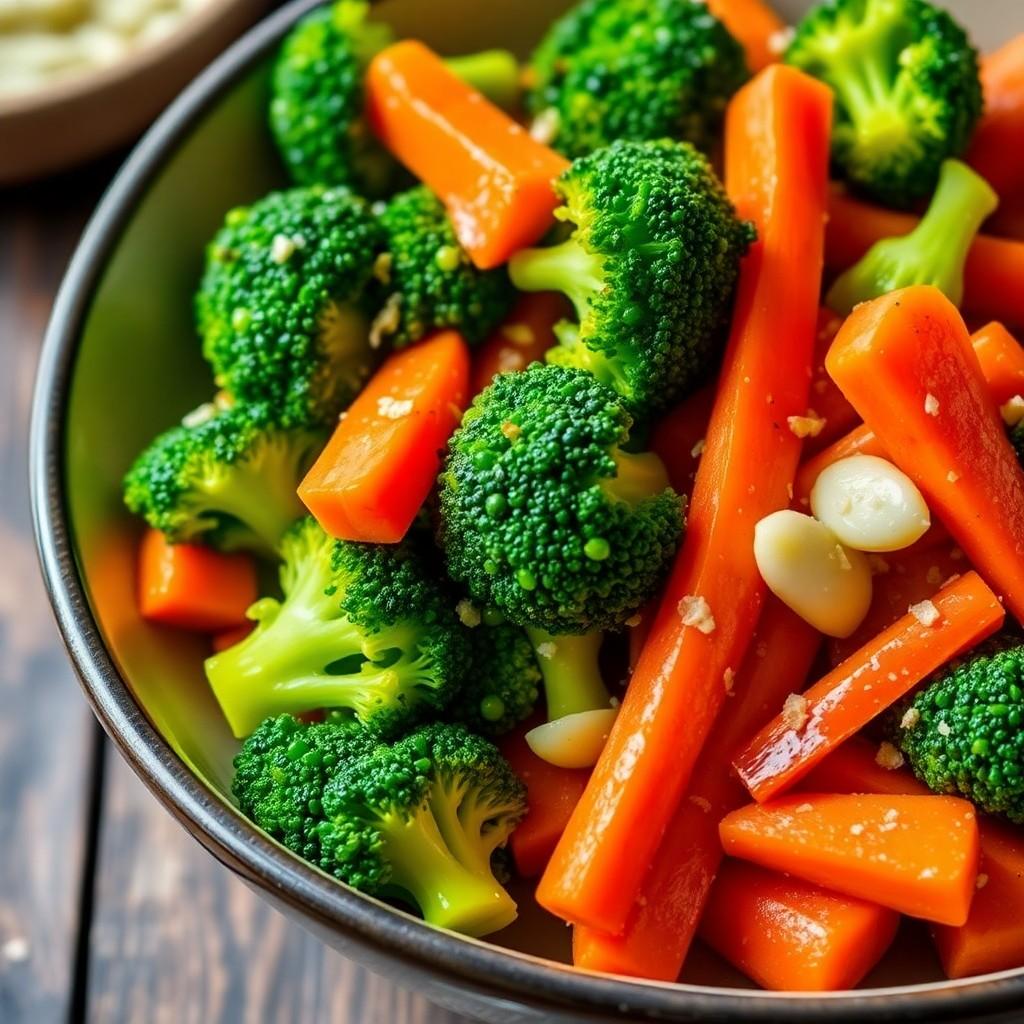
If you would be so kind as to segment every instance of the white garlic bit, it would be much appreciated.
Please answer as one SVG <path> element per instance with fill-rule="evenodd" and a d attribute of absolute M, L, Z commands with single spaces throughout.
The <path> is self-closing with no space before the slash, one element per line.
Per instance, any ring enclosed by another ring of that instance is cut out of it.
<path fill-rule="evenodd" d="M 920 538 L 931 525 L 928 506 L 914 482 L 894 464 L 883 458 L 871 455 L 855 455 L 838 461 L 827 467 L 818 475 L 810 494 L 811 508 L 816 518 L 829 527 L 843 545 L 865 552 L 889 552 L 906 548 Z"/>
<path fill-rule="evenodd" d="M 842 638 L 853 633 L 867 614 L 872 594 L 872 576 L 867 556 L 858 551 L 844 548 L 829 528 L 811 516 L 787 509 L 776 512 L 761 520 L 755 528 L 754 553 L 758 568 L 769 589 L 797 614 L 826 635 Z"/>
<path fill-rule="evenodd" d="M 592 767 L 600 756 L 617 714 L 617 708 L 607 708 L 571 714 L 536 727 L 528 732 L 525 738 L 530 748 L 538 757 L 556 766 L 566 768 L 583 768 Z"/>

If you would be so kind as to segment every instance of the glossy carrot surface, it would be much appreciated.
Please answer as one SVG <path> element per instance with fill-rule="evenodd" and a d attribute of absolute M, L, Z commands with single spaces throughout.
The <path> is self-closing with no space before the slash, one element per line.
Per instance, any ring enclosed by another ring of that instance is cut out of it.
<path fill-rule="evenodd" d="M 981 77 L 985 102 L 984 114 L 975 131 L 966 159 L 983 176 L 1001 196 L 1010 197 L 1024 190 L 1024 53 L 1024 33 L 1007 41 L 997 50 L 981 59 Z"/>

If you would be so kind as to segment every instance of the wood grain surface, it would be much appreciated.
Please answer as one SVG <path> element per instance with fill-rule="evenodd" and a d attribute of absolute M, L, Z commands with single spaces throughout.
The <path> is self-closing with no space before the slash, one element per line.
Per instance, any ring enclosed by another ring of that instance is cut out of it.
<path fill-rule="evenodd" d="M 49 1024 L 66 1020 L 116 1024 L 457 1024 L 461 1020 L 344 960 L 269 907 L 196 844 L 153 799 L 99 732 L 75 681 L 53 622 L 36 566 L 27 498 L 27 428 L 35 364 L 54 292 L 82 226 L 118 163 L 115 159 L 34 187 L 0 192 L 0 1023 Z"/>

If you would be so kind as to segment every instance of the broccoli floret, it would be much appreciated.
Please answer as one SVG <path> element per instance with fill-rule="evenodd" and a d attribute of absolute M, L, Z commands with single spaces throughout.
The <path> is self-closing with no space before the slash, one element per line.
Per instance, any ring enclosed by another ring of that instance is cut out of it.
<path fill-rule="evenodd" d="M 655 455 L 624 452 L 632 420 L 613 391 L 582 370 L 533 363 L 525 372 L 500 375 L 477 397 L 452 439 L 440 485 L 440 538 L 451 577 L 465 585 L 480 607 L 496 607 L 512 622 L 558 634 L 618 626 L 653 594 L 675 551 L 683 526 L 683 501 L 669 488 L 665 468 Z"/>
<path fill-rule="evenodd" d="M 555 214 L 576 226 L 569 240 L 552 247 L 521 251 L 512 258 L 509 269 L 514 284 L 523 291 L 562 291 L 573 301 L 579 323 L 561 323 L 556 330 L 561 343 L 547 353 L 548 361 L 586 369 L 622 396 L 634 414 L 645 418 L 676 403 L 716 369 L 740 259 L 754 236 L 752 225 L 737 220 L 734 209 L 706 159 L 687 143 L 664 142 L 618 143 L 575 161 L 555 183 L 564 204 Z"/>
<path fill-rule="evenodd" d="M 948 160 L 943 163 L 938 185 L 927 212 L 915 229 L 906 235 L 882 240 L 874 244 L 859 262 L 837 278 L 827 296 L 828 306 L 839 313 L 848 314 L 857 304 L 911 285 L 926 284 L 940 288 L 956 306 L 962 301 L 964 268 L 969 248 L 981 224 L 998 205 L 998 197 L 984 179 L 960 161 Z"/>
<path fill-rule="evenodd" d="M 572 159 L 619 140 L 644 141 L 671 138 L 686 140 L 705 150 L 716 140 L 728 99 L 748 77 L 744 51 L 721 22 L 696 0 L 583 0 L 553 24 L 530 61 L 527 105 L 535 119 L 535 130 L 543 132 L 554 147 Z"/>
<path fill-rule="evenodd" d="M 553 635 L 537 628 L 530 628 L 526 630 L 537 656 L 542 675 L 548 722 L 583 712 L 606 709 L 612 705 L 610 695 L 604 683 L 600 668 L 599 657 L 604 635 L 599 629 L 582 635 Z"/>
<path fill-rule="evenodd" d="M 284 424 L 330 423 L 358 392 L 373 369 L 374 357 L 369 343 L 370 309 L 367 291 L 376 258 L 386 248 L 383 229 L 365 202 L 347 191 L 316 187 L 272 193 L 249 207 L 232 210 L 207 251 L 206 268 L 196 300 L 197 317 L 207 359 L 212 363 L 218 384 L 240 401 L 266 403 Z"/>
<path fill-rule="evenodd" d="M 537 702 L 542 676 L 532 644 L 522 629 L 511 624 L 503 623 L 495 626 L 479 625 L 470 630 L 471 665 L 463 691 L 452 705 L 455 718 L 480 735 L 495 737 L 508 733 L 531 714 Z"/>
<path fill-rule="evenodd" d="M 321 858 L 318 828 L 324 820 L 322 804 L 323 791 L 329 779 L 355 757 L 369 751 L 377 744 L 374 736 L 348 717 L 332 712 L 323 723 L 306 724 L 289 715 L 268 718 L 246 739 L 234 761 L 232 789 L 242 811 L 261 828 L 296 853 L 316 864 Z"/>
<path fill-rule="evenodd" d="M 365 103 L 364 84 L 366 68 L 375 55 L 394 41 L 390 27 L 368 19 L 370 5 L 362 0 L 343 0 L 314 10 L 301 20 L 284 40 L 273 71 L 270 128 L 286 166 L 296 184 L 346 185 L 370 197 L 385 196 L 401 175 L 398 164 L 374 138 L 364 118 Z M 497 50 L 448 61 L 450 69 L 501 106 L 512 107 L 518 98 L 519 67 L 511 52 Z"/>
<path fill-rule="evenodd" d="M 526 813 L 525 789 L 494 745 L 456 725 L 428 725 L 390 746 L 384 744 L 351 762 L 325 786 L 323 805 L 327 820 L 318 828 L 322 869 L 360 890 L 379 895 L 400 895 L 417 907 L 427 922 L 475 936 L 487 935 L 510 924 L 516 918 L 516 905 L 495 877 L 490 860 Z"/>
<path fill-rule="evenodd" d="M 824 81 L 836 94 L 832 149 L 833 159 L 850 183 L 887 205 L 904 206 L 933 192 L 943 159 L 963 153 L 983 108 L 977 54 L 964 30 L 948 13 L 923 0 L 826 0 L 804 16 L 786 53 L 785 61 Z"/>
<path fill-rule="evenodd" d="M 378 263 L 382 313 L 374 324 L 376 336 L 389 339 L 394 347 L 403 347 L 440 328 L 457 329 L 470 345 L 485 340 L 509 310 L 516 295 L 504 267 L 488 271 L 478 270 L 459 243 L 443 205 L 429 189 L 420 186 L 395 196 L 387 204 L 380 218 L 388 238 L 388 258 Z"/>
<path fill-rule="evenodd" d="M 247 613 L 257 626 L 246 640 L 206 660 L 206 675 L 235 736 L 245 736 L 268 716 L 327 708 L 348 709 L 367 727 L 382 735 L 394 734 L 422 715 L 443 709 L 461 686 L 468 664 L 467 642 L 448 596 L 418 554 L 408 545 L 383 546 L 333 541 L 312 518 L 300 520 L 285 535 L 280 546 L 282 600 L 264 596 Z"/>
<path fill-rule="evenodd" d="M 325 442 L 325 432 L 317 428 L 277 426 L 263 406 L 238 405 L 219 411 L 211 402 L 186 418 L 186 423 L 162 434 L 138 457 L 124 480 L 124 499 L 129 510 L 144 517 L 151 526 L 164 532 L 171 542 L 204 542 L 226 552 L 243 549 L 274 557 L 281 538 L 292 523 L 306 513 L 295 490 Z"/>
<path fill-rule="evenodd" d="M 1008 633 L 981 646 L 936 674 L 908 703 L 896 709 L 890 726 L 915 775 L 936 792 L 961 794 L 986 812 L 1001 814 L 1018 824 L 1024 821 L 1024 638 Z"/>

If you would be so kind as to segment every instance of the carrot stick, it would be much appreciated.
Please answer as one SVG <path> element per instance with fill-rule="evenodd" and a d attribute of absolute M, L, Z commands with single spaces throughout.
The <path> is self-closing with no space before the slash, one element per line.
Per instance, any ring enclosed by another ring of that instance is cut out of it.
<path fill-rule="evenodd" d="M 792 690 L 803 686 L 821 642 L 821 635 L 774 596 L 769 595 L 757 627 L 755 640 L 732 684 L 731 694 L 693 772 L 686 799 L 681 802 L 656 853 L 622 935 L 613 936 L 579 925 L 574 931 L 574 964 L 587 969 L 667 981 L 677 978 L 692 941 L 722 855 L 717 825 L 725 813 L 745 803 L 747 794 L 730 769 L 730 761 L 740 747 L 763 725 Z"/>
<path fill-rule="evenodd" d="M 349 541 L 392 543 L 402 540 L 434 485 L 445 443 L 459 422 L 468 391 L 469 355 L 465 341 L 454 331 L 444 331 L 387 359 L 341 419 L 326 447 L 299 487 L 298 495 L 328 534 Z"/>
<path fill-rule="evenodd" d="M 896 463 L 916 483 L 931 508 L 1018 619 L 1024 622 L 1024 476 L 968 339 L 966 328 L 955 308 L 937 288 L 915 285 L 858 306 L 847 320 L 826 358 L 829 372 Z"/>
<path fill-rule="evenodd" d="M 778 43 L 786 29 L 786 24 L 773 9 L 761 0 L 707 0 L 708 9 L 720 20 L 743 47 L 746 53 L 747 63 L 752 72 L 756 72 L 779 60 L 780 54 Z"/>
<path fill-rule="evenodd" d="M 588 769 L 563 769 L 539 758 L 529 747 L 524 734 L 543 720 L 537 719 L 527 723 L 500 741 L 500 748 L 514 771 L 527 787 L 528 813 L 513 833 L 509 845 L 518 875 L 530 878 L 541 874 L 583 791 L 590 774 Z"/>
<path fill-rule="evenodd" d="M 1021 148 L 1024 137 L 1024 33 L 1009 40 L 998 50 L 984 57 L 981 63 L 981 78 L 985 100 L 984 114 L 975 131 L 966 160 L 983 176 L 1001 196 L 1010 196 L 1024 189 L 1024 153 Z"/>
<path fill-rule="evenodd" d="M 821 450 L 859 424 L 859 416 L 827 373 L 825 367 L 825 357 L 843 322 L 843 318 L 823 305 L 819 312 L 809 403 L 819 417 L 824 420 L 824 425 L 817 436 L 805 438 L 804 455 L 809 455 Z"/>
<path fill-rule="evenodd" d="M 977 320 L 993 319 L 1016 325 L 1024 325 L 1024 242 L 979 233 L 968 252 L 964 275 L 964 309 Z M 830 195 L 825 257 L 830 270 L 842 271 L 856 263 L 874 243 L 882 239 L 909 233 L 920 219 L 911 214 L 885 209 L 834 192 Z"/>
<path fill-rule="evenodd" d="M 935 597 L 931 605 L 907 613 L 799 697 L 787 701 L 784 710 L 763 729 L 733 761 L 743 783 L 759 803 L 772 798 L 794 785 L 828 754 L 956 654 L 965 651 L 997 630 L 1006 616 L 997 598 L 974 571 L 949 583 Z"/>
<path fill-rule="evenodd" d="M 853 988 L 880 959 L 895 937 L 900 914 L 877 904 L 829 891 L 810 883 L 771 872 L 751 864 L 729 859 L 724 862 L 713 887 L 699 932 L 704 942 L 761 986 L 775 991 L 839 991 Z"/>
<path fill-rule="evenodd" d="M 530 363 L 543 359 L 545 352 L 557 343 L 554 326 L 566 317 L 569 308 L 564 297 L 557 293 L 537 293 L 523 294 L 512 311 L 490 337 L 472 353 L 471 395 L 476 395 L 489 385 L 496 374 L 524 370 Z"/>
<path fill-rule="evenodd" d="M 139 550 L 138 575 L 138 595 L 140 615 L 149 621 L 199 632 L 215 633 L 246 624 L 246 610 L 258 599 L 257 575 L 254 560 L 247 553 L 225 554 L 204 546 L 188 544 L 169 544 L 161 532 L 150 529 L 143 536 Z"/>
<path fill-rule="evenodd" d="M 935 924 L 931 930 L 944 972 L 950 978 L 960 978 L 1024 965 L 1024 836 L 1021 831 L 990 817 L 982 817 L 978 821 L 981 855 L 977 888 L 966 923 L 961 928 Z M 927 794 L 929 790 L 906 769 L 888 770 L 876 764 L 874 745 L 855 737 L 830 754 L 803 782 L 808 790 L 844 793 Z"/>
<path fill-rule="evenodd" d="M 234 627 L 214 634 L 211 640 L 211 647 L 214 653 L 218 653 L 238 644 L 248 636 L 254 627 L 254 623 L 248 622 L 243 625 Z"/>
<path fill-rule="evenodd" d="M 796 793 L 762 804 L 750 804 L 729 814 L 721 823 L 720 836 L 726 853 L 848 895 L 872 901 L 917 918 L 958 926 L 966 922 L 978 872 L 979 844 L 977 816 L 971 804 L 960 798 L 936 795 L 920 796 L 820 794 Z"/>
<path fill-rule="evenodd" d="M 759 236 L 743 264 L 719 388 L 691 503 L 686 541 L 678 555 L 654 623 L 615 724 L 586 791 L 552 857 L 536 894 L 541 905 L 567 920 L 615 934 L 623 929 L 640 890 L 643 875 L 687 786 L 692 769 L 725 696 L 723 677 L 741 664 L 755 628 L 765 590 L 753 557 L 753 527 L 763 516 L 787 505 L 801 443 L 786 427 L 786 416 L 805 412 L 820 281 L 818 254 L 822 244 L 831 104 L 828 88 L 794 69 L 774 64 L 741 89 L 731 101 L 726 120 L 726 187 L 741 216 L 755 220 Z M 788 339 L 785 347 L 768 343 L 781 335 Z"/>
<path fill-rule="evenodd" d="M 909 607 L 931 598 L 953 577 L 969 570 L 964 554 L 947 536 L 945 543 L 924 548 L 915 545 L 903 551 L 881 556 L 876 563 L 879 570 L 874 574 L 872 600 L 866 617 L 852 635 L 846 638 L 829 638 L 828 647 L 830 664 L 837 666 L 906 613 Z"/>
<path fill-rule="evenodd" d="M 992 398 L 998 405 L 1002 405 L 1015 395 L 1024 395 L 1024 348 L 999 322 L 991 322 L 971 335 L 971 342 Z M 809 503 L 809 494 L 818 475 L 828 466 L 853 454 L 868 454 L 889 458 L 884 448 L 868 427 L 860 425 L 804 462 L 798 472 L 794 489 L 798 507 L 806 508 Z M 932 534 L 929 544 L 942 539 Z"/>
<path fill-rule="evenodd" d="M 671 485 L 677 493 L 690 496 L 703 450 L 717 390 L 716 383 L 711 383 L 700 389 L 663 417 L 656 425 L 651 436 L 651 449 L 662 459 L 668 473 Z"/>
<path fill-rule="evenodd" d="M 560 204 L 551 182 L 569 165 L 563 157 L 531 138 L 524 128 L 456 76 L 435 53 L 419 42 L 409 40 L 387 47 L 370 62 L 366 78 L 367 114 L 372 129 L 385 146 L 442 200 L 449 212 L 459 240 L 477 266 L 486 270 L 504 263 L 513 252 L 536 243 L 552 225 L 554 209 Z"/>

